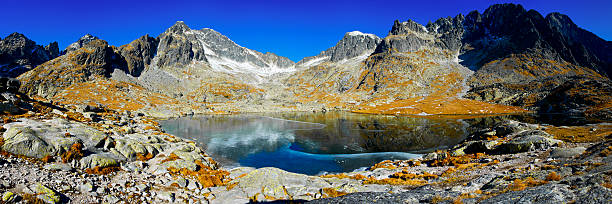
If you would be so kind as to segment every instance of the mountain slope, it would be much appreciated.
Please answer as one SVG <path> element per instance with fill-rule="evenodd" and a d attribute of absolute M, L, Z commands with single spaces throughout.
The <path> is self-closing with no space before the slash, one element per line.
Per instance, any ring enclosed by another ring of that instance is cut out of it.
<path fill-rule="evenodd" d="M 92 83 L 109 85 L 115 82 L 128 83 L 148 92 L 175 98 L 182 111 L 211 109 L 242 112 L 261 111 L 338 109 L 367 113 L 410 114 L 471 114 L 520 112 L 525 110 L 508 105 L 544 112 L 564 112 L 585 113 L 602 119 L 612 114 L 612 97 L 609 97 L 610 43 L 577 26 L 565 15 L 554 13 L 545 16 L 516 4 L 496 4 L 481 13 L 474 11 L 465 16 L 461 15 L 439 19 L 423 26 L 413 21 L 395 21 L 386 37 L 382 39 L 374 35 L 355 31 L 346 33 L 338 43 L 316 56 L 305 58 L 297 63 L 271 53 L 261 53 L 238 45 L 225 36 L 211 29 L 194 30 L 179 21 L 155 38 L 146 35 L 118 48 L 101 43 L 92 36 L 85 36 L 68 48 L 66 55 L 42 65 L 20 77 L 25 83 L 22 89 L 32 95 L 38 95 L 63 101 L 58 93 L 71 86 L 72 93 L 88 91 L 78 89 L 75 84 Z M 88 44 L 105 51 L 101 53 L 89 51 Z M 102 61 L 87 61 L 91 57 Z M 567 101 L 571 101 L 572 105 L 563 105 Z"/>

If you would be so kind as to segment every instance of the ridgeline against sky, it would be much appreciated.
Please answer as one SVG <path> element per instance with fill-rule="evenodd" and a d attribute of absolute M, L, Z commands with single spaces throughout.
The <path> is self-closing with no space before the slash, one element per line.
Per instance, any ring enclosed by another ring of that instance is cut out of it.
<path fill-rule="evenodd" d="M 403 21 L 411 19 L 424 25 L 441 17 L 454 16 L 460 13 L 465 14 L 475 9 L 481 12 L 491 4 L 511 2 L 523 4 L 527 9 L 534 9 L 545 15 L 551 12 L 558 12 L 571 16 L 573 21 L 579 26 L 586 29 L 607 40 L 612 40 L 612 27 L 608 21 L 612 16 L 608 9 L 612 7 L 612 1 L 600 0 L 574 1 L 570 0 L 550 1 L 535 0 L 505 1 L 500 0 L 452 1 L 402 1 L 398 0 L 378 1 L 357 0 L 345 1 L 234 1 L 198 1 L 194 0 L 168 1 L 155 0 L 143 1 L 81 1 L 69 0 L 57 1 L 35 0 L 9 0 L 3 2 L 0 17 L 4 20 L 0 29 L 0 36 L 4 37 L 13 32 L 19 32 L 43 45 L 57 40 L 61 50 L 85 34 L 90 33 L 118 46 L 125 44 L 147 33 L 155 37 L 178 20 L 184 21 L 193 29 L 212 28 L 226 35 L 240 45 L 263 52 L 273 52 L 297 62 L 304 57 L 315 55 L 337 42 L 346 32 L 357 30 L 368 33 L 373 33 L 381 37 L 386 36 L 390 25 L 397 19 Z"/>

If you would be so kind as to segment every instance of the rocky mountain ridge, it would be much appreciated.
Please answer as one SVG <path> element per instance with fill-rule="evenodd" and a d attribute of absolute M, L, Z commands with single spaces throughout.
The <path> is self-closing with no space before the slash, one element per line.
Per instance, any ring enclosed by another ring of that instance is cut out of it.
<path fill-rule="evenodd" d="M 347 32 L 341 40 L 334 46 L 322 52 L 318 55 L 310 57 L 307 57 L 299 61 L 295 66 L 302 67 L 307 67 L 314 66 L 320 64 L 324 62 L 335 62 L 344 63 L 343 60 L 349 60 L 353 58 L 359 58 L 356 60 L 360 61 L 363 60 L 374 52 L 374 50 L 381 40 L 379 37 L 373 34 L 366 34 L 359 31 L 353 31 L 351 32 Z"/>
<path fill-rule="evenodd" d="M 488 110 L 461 110 L 465 108 L 441 108 L 468 114 L 497 112 L 496 104 L 519 106 L 533 110 L 560 112 L 573 112 L 565 106 L 550 105 L 551 100 L 546 99 L 556 88 L 575 79 L 597 81 L 589 84 L 609 84 L 610 47 L 608 42 L 577 26 L 565 15 L 553 12 L 545 17 L 533 10 L 528 11 L 516 4 L 496 4 L 482 12 L 474 11 L 466 15 L 442 18 L 423 26 L 413 21 L 395 21 L 385 39 L 355 31 L 346 33 L 336 45 L 315 56 L 305 58 L 297 63 L 271 53 L 261 53 L 238 45 L 225 36 L 211 29 L 193 30 L 180 20 L 156 38 L 146 35 L 118 48 L 106 45 L 110 55 L 102 78 L 133 84 L 146 90 L 176 98 L 180 101 L 218 105 L 240 112 L 261 110 L 261 106 L 293 110 L 307 110 L 325 108 L 356 111 L 364 110 L 377 112 L 379 108 L 403 109 L 395 114 L 448 114 L 452 112 L 430 110 L 425 107 L 413 108 L 419 104 L 429 104 L 428 100 L 453 104 L 460 100 L 473 106 L 493 104 Z M 81 49 L 98 38 L 87 34 L 63 51 L 68 55 Z M 607 98 L 592 98 L 589 103 L 607 110 L 612 106 Z M 89 62 L 62 56 L 62 61 L 80 65 Z M 607 94 L 608 90 L 598 86 L 588 93 Z M 25 87 L 31 86 L 33 77 L 22 76 Z M 56 94 L 30 92 L 29 93 L 50 97 Z M 57 76 L 52 78 L 71 78 L 68 76 Z M 59 87 L 72 85 L 70 81 Z M 45 64 L 40 70 L 50 69 Z M 29 90 L 48 90 L 42 89 L 23 88 Z M 82 83 L 93 80 L 77 80 Z M 584 112 L 591 109 L 580 107 Z"/>
<path fill-rule="evenodd" d="M 29 39 L 22 34 L 18 33 L 13 33 L 3 39 L 0 39 L 0 76 L 7 77 L 15 77 L 43 63 L 59 56 L 59 50 L 57 42 L 53 42 L 46 46 L 37 45 L 35 42 Z"/>

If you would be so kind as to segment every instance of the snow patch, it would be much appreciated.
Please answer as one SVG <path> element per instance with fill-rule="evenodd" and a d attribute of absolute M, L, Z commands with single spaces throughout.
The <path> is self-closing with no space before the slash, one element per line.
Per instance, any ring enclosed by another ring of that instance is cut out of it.
<path fill-rule="evenodd" d="M 354 31 L 346 33 L 347 35 L 354 36 L 367 36 L 373 38 L 379 38 L 376 35 L 368 33 L 363 33 L 359 31 Z"/>

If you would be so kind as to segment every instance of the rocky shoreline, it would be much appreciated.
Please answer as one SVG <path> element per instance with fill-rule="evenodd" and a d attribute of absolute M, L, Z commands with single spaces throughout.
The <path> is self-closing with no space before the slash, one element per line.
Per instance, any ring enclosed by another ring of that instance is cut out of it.
<path fill-rule="evenodd" d="M 386 161 L 376 164 L 364 171 L 316 176 L 291 173 L 275 168 L 263 168 L 257 169 L 246 167 L 223 169 L 199 147 L 193 142 L 165 133 L 153 118 L 127 112 L 120 113 L 100 107 L 84 106 L 62 107 L 30 99 L 17 93 L 12 95 L 20 111 L 3 116 L 0 165 L 0 191 L 4 203 L 23 202 L 68 203 L 163 203 L 167 202 L 190 203 L 237 203 L 279 201 L 334 203 L 377 202 L 382 203 L 411 202 L 433 202 L 494 203 L 516 198 L 520 202 L 610 202 L 612 198 L 611 181 L 612 124 L 605 123 L 583 126 L 559 127 L 525 123 L 509 120 L 498 122 L 494 125 L 474 129 L 467 139 L 452 148 L 427 154 L 423 158 L 403 161 Z"/>

